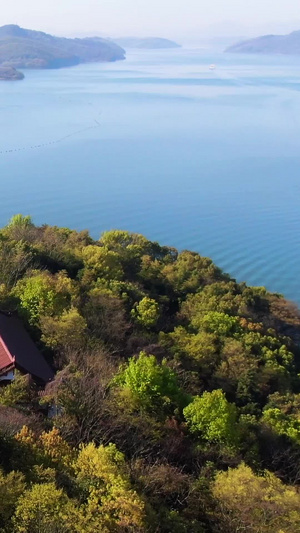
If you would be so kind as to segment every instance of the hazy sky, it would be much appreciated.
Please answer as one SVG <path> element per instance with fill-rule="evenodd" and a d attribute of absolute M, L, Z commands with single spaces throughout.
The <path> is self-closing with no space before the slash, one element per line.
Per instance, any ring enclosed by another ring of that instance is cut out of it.
<path fill-rule="evenodd" d="M 42 30 L 64 35 L 83 34 L 95 34 L 107 36 L 139 35 L 193 38 L 211 35 L 255 35 L 263 33 L 284 32 L 300 29 L 300 21 L 299 0 L 0 0 L 0 25 L 14 23 L 29 28 Z"/>

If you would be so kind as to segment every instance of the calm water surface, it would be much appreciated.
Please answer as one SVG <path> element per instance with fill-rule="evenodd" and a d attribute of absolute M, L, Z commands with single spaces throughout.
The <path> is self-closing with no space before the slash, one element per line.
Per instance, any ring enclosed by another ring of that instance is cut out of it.
<path fill-rule="evenodd" d="M 198 50 L 129 52 L 127 61 L 111 64 L 88 65 L 56 71 L 27 71 L 24 82 L 0 82 L 0 164 L 1 198 L 0 224 L 4 225 L 14 213 L 31 214 L 37 224 L 46 223 L 81 229 L 88 228 L 96 239 L 106 229 L 120 228 L 142 233 L 165 244 L 194 250 L 213 258 L 216 263 L 239 280 L 280 292 L 300 303 L 299 263 L 300 259 L 300 59 L 295 58 L 246 56 L 219 54 Z M 218 65 L 215 71 L 208 70 L 211 63 Z"/>

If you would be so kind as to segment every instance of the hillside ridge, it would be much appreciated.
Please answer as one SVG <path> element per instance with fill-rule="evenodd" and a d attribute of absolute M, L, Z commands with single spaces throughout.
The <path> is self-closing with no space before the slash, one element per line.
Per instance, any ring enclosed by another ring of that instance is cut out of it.
<path fill-rule="evenodd" d="M 43 69 L 60 68 L 73 66 L 81 63 L 94 62 L 108 62 L 125 59 L 125 51 L 119 46 L 111 41 L 102 38 L 94 39 L 84 38 L 86 39 L 57 37 L 43 32 L 22 28 L 16 25 L 5 25 L 0 28 L 0 66 L 18 68 Z"/>
<path fill-rule="evenodd" d="M 295 31 L 287 35 L 266 35 L 251 39 L 239 42 L 227 48 L 224 52 L 237 53 L 275 54 L 294 55 L 300 55 L 300 31 Z"/>

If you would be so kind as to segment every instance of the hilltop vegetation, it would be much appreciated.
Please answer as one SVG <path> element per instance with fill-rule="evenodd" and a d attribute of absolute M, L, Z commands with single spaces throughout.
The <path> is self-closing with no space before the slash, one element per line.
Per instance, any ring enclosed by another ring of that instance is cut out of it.
<path fill-rule="evenodd" d="M 18 68 L 58 68 L 72 66 L 88 62 L 103 62 L 120 60 L 125 58 L 124 50 L 116 44 L 112 42 L 101 38 L 93 39 L 70 39 L 57 37 L 41 32 L 25 29 L 15 25 L 0 26 L 0 65 Z"/>
<path fill-rule="evenodd" d="M 296 31 L 286 35 L 267 35 L 238 43 L 226 49 L 226 52 L 234 53 L 257 54 L 273 54 L 296 55 L 300 55 L 300 31 Z"/>
<path fill-rule="evenodd" d="M 36 227 L 29 218 L 17 214 L 0 233 L 0 309 L 19 313 L 32 336 L 56 371 L 56 376 L 43 395 L 20 375 L 12 385 L 0 389 L 0 529 L 5 532 L 35 533 L 82 532 L 233 533 L 239 531 L 258 533 L 294 533 L 300 529 L 299 461 L 300 457 L 300 411 L 299 344 L 300 320 L 298 310 L 279 295 L 269 293 L 262 287 L 249 287 L 230 278 L 208 259 L 190 251 L 181 252 L 148 240 L 144 236 L 116 230 L 104 233 L 97 242 L 86 232 L 48 226 Z"/>

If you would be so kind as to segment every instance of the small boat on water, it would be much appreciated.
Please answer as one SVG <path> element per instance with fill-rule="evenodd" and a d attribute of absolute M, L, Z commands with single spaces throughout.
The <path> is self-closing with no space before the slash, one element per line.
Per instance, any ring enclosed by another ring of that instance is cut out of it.
<path fill-rule="evenodd" d="M 216 69 L 216 65 L 215 64 L 211 64 L 209 67 L 210 70 L 215 70 Z"/>

